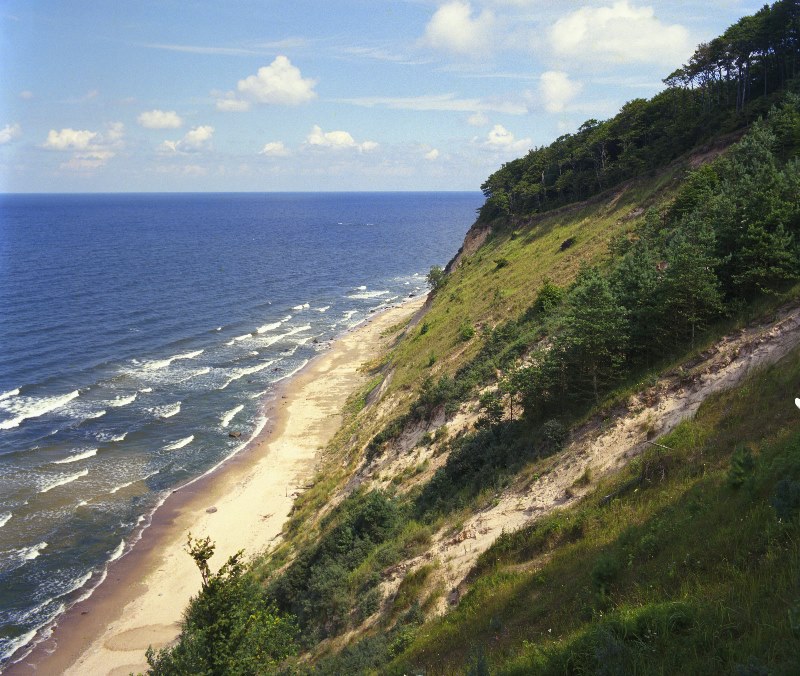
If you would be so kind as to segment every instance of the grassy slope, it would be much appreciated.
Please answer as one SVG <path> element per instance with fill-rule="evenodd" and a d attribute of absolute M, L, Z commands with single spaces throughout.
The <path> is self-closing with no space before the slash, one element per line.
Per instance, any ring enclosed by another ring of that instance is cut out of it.
<path fill-rule="evenodd" d="M 481 341 L 476 338 L 464 347 L 459 341 L 459 327 L 465 322 L 477 328 L 493 327 L 503 321 L 517 317 L 530 306 L 544 280 L 548 279 L 564 287 L 574 279 L 582 262 L 595 263 L 607 255 L 608 244 L 614 235 L 634 229 L 641 219 L 641 207 L 664 202 L 676 188 L 686 166 L 678 163 L 663 171 L 628 183 L 591 200 L 500 229 L 473 255 L 468 257 L 449 277 L 443 289 L 436 294 L 424 320 L 430 329 L 423 335 L 417 333 L 401 343 L 392 356 L 391 363 L 395 370 L 391 390 L 417 387 L 425 374 L 453 373 L 477 353 Z M 563 253 L 559 246 L 569 238 L 575 238 L 575 243 Z M 428 367 L 431 353 L 438 359 L 433 368 Z"/>
<path fill-rule="evenodd" d="M 674 673 L 688 660 L 701 672 L 727 671 L 753 656 L 766 664 L 783 664 L 798 646 L 787 625 L 787 609 L 799 602 L 796 533 L 777 523 L 766 499 L 776 480 L 771 458 L 789 457 L 791 434 L 800 435 L 782 404 L 792 401 L 788 393 L 800 372 L 800 358 L 794 357 L 779 387 L 766 375 L 755 381 L 765 394 L 765 407 L 753 406 L 753 391 L 746 389 L 708 403 L 696 422 L 684 425 L 665 442 L 676 451 L 635 463 L 621 476 L 604 480 L 581 506 L 502 539 L 483 556 L 470 593 L 446 617 L 405 632 L 398 648 L 411 642 L 387 671 L 425 668 L 428 673 L 461 673 L 465 667 L 492 664 L 492 672 L 527 673 L 595 673 L 598 659 L 622 665 L 608 673 L 640 671 Z M 398 325 L 398 343 L 387 359 L 373 365 L 374 379 L 348 402 L 345 424 L 329 448 L 314 487 L 299 497 L 283 545 L 257 567 L 264 578 L 319 535 L 320 516 L 328 512 L 362 461 L 362 449 L 387 420 L 403 412 L 427 375 L 452 374 L 474 356 L 481 346 L 480 330 L 518 316 L 530 305 L 545 277 L 565 286 L 574 278 L 581 263 L 602 261 L 612 236 L 633 230 L 640 221 L 643 207 L 665 203 L 676 189 L 685 167 L 676 164 L 657 175 L 644 177 L 598 198 L 500 230 L 454 271 L 425 314 L 426 332 L 418 326 L 404 334 Z M 432 531 L 446 524 L 440 521 L 425 529 L 413 523 L 366 561 L 352 577 L 365 579 L 393 563 L 423 551 Z M 733 444 L 741 440 L 751 441 L 760 457 L 758 478 L 752 489 L 732 491 L 724 485 Z M 368 396 L 390 370 L 393 375 L 383 399 L 394 404 L 379 417 L 374 407 L 364 407 Z M 422 602 L 442 594 L 417 575 L 400 591 Z M 636 491 L 601 507 L 599 500 L 643 471 L 647 481 Z M 764 443 L 761 422 L 777 411 L 775 446 Z M 458 332 L 465 321 L 478 329 L 474 338 L 462 343 Z M 398 615 L 390 599 L 385 606 L 389 625 Z M 464 652 L 465 637 L 481 651 Z M 336 650 L 339 641 L 322 646 L 324 654 Z M 576 244 L 562 252 L 560 244 L 573 237 Z M 383 632 L 386 625 L 374 626 L 368 635 Z M 608 570 L 595 570 L 599 559 Z M 463 514 L 452 513 L 453 526 Z"/>
<path fill-rule="evenodd" d="M 415 397 L 426 375 L 452 374 L 476 355 L 481 346 L 480 331 L 467 345 L 458 341 L 459 328 L 465 321 L 477 328 L 490 327 L 517 316 L 529 306 L 545 278 L 566 286 L 574 278 L 582 261 L 596 262 L 606 255 L 609 240 L 617 233 L 633 230 L 640 220 L 641 205 L 663 202 L 671 196 L 686 166 L 678 163 L 664 172 L 643 178 L 585 203 L 566 208 L 493 236 L 472 256 L 450 275 L 445 287 L 433 299 L 423 321 L 430 327 L 423 335 L 417 326 L 403 336 L 403 326 L 394 327 L 401 338 L 386 360 L 374 365 L 374 373 L 392 371 L 392 378 L 383 399 L 391 399 L 394 405 L 384 418 L 377 418 L 373 408 L 364 408 L 367 395 L 383 381 L 379 374 L 363 391 L 354 394 L 345 409 L 345 423 L 326 451 L 322 469 L 314 483 L 314 487 L 299 497 L 287 528 L 288 542 L 259 567 L 264 575 L 286 560 L 292 550 L 317 536 L 311 526 L 329 505 L 331 495 L 348 480 L 361 460 L 360 450 L 388 419 L 402 413 Z M 577 240 L 565 253 L 560 251 L 560 244 L 571 236 Z M 508 259 L 508 265 L 498 269 L 495 260 Z M 431 354 L 438 358 L 433 367 L 429 366 Z"/>
<path fill-rule="evenodd" d="M 411 646 L 386 671 L 395 673 L 424 668 L 426 673 L 462 673 L 467 667 L 491 666 L 491 673 L 734 673 L 737 667 L 769 668 L 769 673 L 800 672 L 800 520 L 796 509 L 793 518 L 779 519 L 773 506 L 780 479 L 789 479 L 800 492 L 800 415 L 793 403 L 800 377 L 800 351 L 795 351 L 776 366 L 753 376 L 744 386 L 707 400 L 696 417 L 659 441 L 672 450 L 657 449 L 630 464 L 622 474 L 602 482 L 578 507 L 557 514 L 500 539 L 481 557 L 470 592 L 450 614 L 420 628 Z M 737 489 L 728 484 L 732 453 L 737 446 L 751 450 L 756 465 Z M 640 478 L 644 481 L 606 504 L 602 498 Z M 465 638 L 478 651 L 464 652 Z"/>

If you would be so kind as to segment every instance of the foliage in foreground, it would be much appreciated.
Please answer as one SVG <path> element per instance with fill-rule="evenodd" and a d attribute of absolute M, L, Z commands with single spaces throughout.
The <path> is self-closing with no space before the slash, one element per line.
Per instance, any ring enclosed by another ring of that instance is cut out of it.
<path fill-rule="evenodd" d="M 211 572 L 208 562 L 215 549 L 209 538 L 195 539 L 188 535 L 187 550 L 198 566 L 203 581 L 201 591 L 192 600 L 184 615 L 182 632 L 177 645 L 156 651 L 151 648 L 147 650 L 148 674 L 155 676 L 171 676 L 188 674 L 214 676 L 261 674 L 273 672 L 297 651 L 296 640 L 298 630 L 295 620 L 290 616 L 280 614 L 265 595 L 261 587 L 246 569 L 241 551 L 230 557 L 217 573 Z"/>

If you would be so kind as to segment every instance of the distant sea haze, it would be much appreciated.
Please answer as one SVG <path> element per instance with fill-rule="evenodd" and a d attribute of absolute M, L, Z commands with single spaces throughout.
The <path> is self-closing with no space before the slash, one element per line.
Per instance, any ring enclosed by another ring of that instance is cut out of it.
<path fill-rule="evenodd" d="M 443 265 L 455 254 L 484 197 L 479 193 L 0 195 L 0 606 L 0 664 L 19 657 L 44 634 L 54 618 L 101 583 L 108 563 L 130 550 L 164 496 L 244 448 L 267 425 L 263 405 L 275 383 L 296 373 L 331 339 L 383 307 L 426 292 L 425 275 L 432 264 Z"/>

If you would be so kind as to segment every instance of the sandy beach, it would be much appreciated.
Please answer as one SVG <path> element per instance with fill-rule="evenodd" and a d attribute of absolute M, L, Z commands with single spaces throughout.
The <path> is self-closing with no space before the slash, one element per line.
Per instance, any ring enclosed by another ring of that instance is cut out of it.
<path fill-rule="evenodd" d="M 161 647 L 173 641 L 179 632 L 182 613 L 190 598 L 200 589 L 200 575 L 184 548 L 188 531 L 198 537 L 210 536 L 217 545 L 211 568 L 219 567 L 228 556 L 243 548 L 248 556 L 265 550 L 276 542 L 293 503 L 293 494 L 314 475 L 317 457 L 339 427 L 341 409 L 348 395 L 366 379 L 358 367 L 384 350 L 386 339 L 381 333 L 419 310 L 425 300 L 422 296 L 373 316 L 368 322 L 336 340 L 330 348 L 282 386 L 266 409 L 269 420 L 263 436 L 212 474 L 169 496 L 132 552 L 110 565 L 108 578 L 88 600 L 76 605 L 61 619 L 51 638 L 41 644 L 23 661 L 8 668 L 6 674 L 122 675 L 146 670 L 145 650 L 148 646 Z"/>

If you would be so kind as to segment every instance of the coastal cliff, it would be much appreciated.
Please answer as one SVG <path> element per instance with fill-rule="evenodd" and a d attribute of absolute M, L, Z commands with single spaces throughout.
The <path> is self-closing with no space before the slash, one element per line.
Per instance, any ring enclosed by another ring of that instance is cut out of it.
<path fill-rule="evenodd" d="M 245 570 L 235 561 L 215 574 L 205 569 L 203 591 L 191 604 L 179 644 L 150 656 L 152 673 L 182 673 L 210 663 L 212 672 L 339 673 L 789 673 L 800 670 L 800 414 L 794 404 L 800 373 L 800 164 L 800 100 L 787 53 L 797 54 L 796 34 L 770 23 L 789 50 L 749 54 L 748 64 L 761 58 L 765 81 L 747 82 L 750 98 L 741 94 L 744 79 L 762 77 L 755 67 L 718 81 L 708 46 L 701 47 L 689 65 L 667 78 L 668 89 L 650 101 L 633 101 L 608 122 L 589 121 L 576 132 L 504 166 L 483 185 L 487 201 L 417 317 L 385 328 L 386 350 L 360 367 L 365 379 L 345 403 L 342 425 L 318 458 L 319 471 L 298 494 L 280 540 Z M 752 23 L 743 21 L 717 40 L 731 51 L 741 47 L 733 38 Z M 756 15 L 762 20 L 783 16 L 796 3 L 779 2 Z"/>

